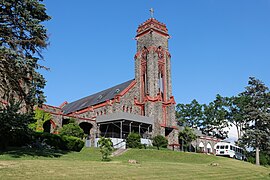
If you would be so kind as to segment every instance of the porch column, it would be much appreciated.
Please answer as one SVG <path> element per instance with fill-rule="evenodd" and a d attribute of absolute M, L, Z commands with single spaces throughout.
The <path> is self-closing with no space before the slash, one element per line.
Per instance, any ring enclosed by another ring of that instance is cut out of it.
<path fill-rule="evenodd" d="M 120 139 L 122 139 L 122 126 L 123 122 L 121 120 L 120 125 Z"/>
<path fill-rule="evenodd" d="M 99 138 L 100 136 L 100 124 L 98 124 L 97 128 L 97 132 L 96 136 L 98 136 L 95 138 Z"/>
<path fill-rule="evenodd" d="M 132 129 L 131 126 L 133 122 L 130 122 L 129 127 L 129 132 L 130 134 Z"/>

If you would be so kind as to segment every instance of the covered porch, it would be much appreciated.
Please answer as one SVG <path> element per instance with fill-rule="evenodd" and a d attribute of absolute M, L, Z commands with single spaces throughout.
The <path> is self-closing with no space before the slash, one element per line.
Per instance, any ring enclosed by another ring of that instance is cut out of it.
<path fill-rule="evenodd" d="M 96 120 L 97 125 L 98 129 L 97 136 L 96 138 L 100 137 L 115 138 L 126 139 L 129 133 L 134 132 L 140 134 L 143 139 L 147 139 L 151 138 L 152 130 L 154 119 L 149 117 L 142 116 L 124 112 L 119 112 L 115 113 L 106 115 L 98 116 Z"/>

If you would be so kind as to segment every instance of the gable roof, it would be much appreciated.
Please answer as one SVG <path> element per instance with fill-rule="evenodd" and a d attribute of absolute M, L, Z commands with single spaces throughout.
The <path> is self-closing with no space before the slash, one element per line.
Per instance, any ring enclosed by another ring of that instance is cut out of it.
<path fill-rule="evenodd" d="M 112 99 L 117 95 L 119 94 L 129 86 L 134 80 L 134 79 L 128 81 L 110 88 L 94 94 L 83 98 L 73 102 L 67 104 L 62 108 L 64 114 L 67 114 L 81 110 L 91 106 L 99 104 Z"/>

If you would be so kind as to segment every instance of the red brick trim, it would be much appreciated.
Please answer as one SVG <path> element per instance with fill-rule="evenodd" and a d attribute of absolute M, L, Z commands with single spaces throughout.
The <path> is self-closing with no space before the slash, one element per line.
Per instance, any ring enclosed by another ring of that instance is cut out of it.
<path fill-rule="evenodd" d="M 133 80 L 128 87 L 123 90 L 122 92 L 115 96 L 123 96 L 124 95 L 131 89 L 136 85 L 136 80 Z"/>
<path fill-rule="evenodd" d="M 52 105 L 42 104 L 42 106 L 44 106 L 48 108 L 48 107 L 56 109 L 58 109 L 63 110 L 59 107 L 53 106 Z"/>
<path fill-rule="evenodd" d="M 136 38 L 138 38 L 143 35 L 149 32 L 153 32 L 154 31 L 164 36 L 169 37 L 168 30 L 166 27 L 166 25 L 160 22 L 153 18 L 151 18 L 149 19 L 140 25 L 139 26 L 137 30 L 137 33 Z"/>
<path fill-rule="evenodd" d="M 94 121 L 94 122 L 96 121 L 92 118 L 85 118 L 70 114 L 66 115 L 65 115 L 62 113 L 56 113 L 48 111 L 42 108 L 41 108 L 43 111 L 51 114 L 60 116 L 65 117 L 76 118 L 82 120 Z"/>
<path fill-rule="evenodd" d="M 177 104 L 176 103 L 174 99 L 174 96 L 171 96 L 169 100 L 163 103 L 163 105 L 168 106 L 173 104 Z"/>
<path fill-rule="evenodd" d="M 67 104 L 69 103 L 66 101 L 62 103 L 59 107 L 60 108 L 62 108 Z"/>

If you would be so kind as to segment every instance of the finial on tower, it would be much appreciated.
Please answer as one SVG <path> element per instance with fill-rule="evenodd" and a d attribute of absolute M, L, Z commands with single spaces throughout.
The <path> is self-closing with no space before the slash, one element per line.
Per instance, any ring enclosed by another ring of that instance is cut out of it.
<path fill-rule="evenodd" d="M 152 8 L 148 11 L 150 11 L 150 14 L 151 18 L 154 18 L 154 9 Z"/>

